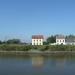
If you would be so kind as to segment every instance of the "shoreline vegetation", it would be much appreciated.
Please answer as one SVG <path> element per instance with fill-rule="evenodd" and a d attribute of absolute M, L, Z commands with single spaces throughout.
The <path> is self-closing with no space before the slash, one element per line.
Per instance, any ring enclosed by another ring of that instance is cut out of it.
<path fill-rule="evenodd" d="M 67 53 L 65 54 L 69 53 L 70 55 L 70 53 L 75 54 L 75 45 L 46 45 L 36 46 L 36 45 L 34 46 L 30 45 L 26 45 L 14 44 L 1 44 L 0 47 L 0 53 L 16 53 L 29 54 L 55 54 L 59 53 L 62 54 Z"/>

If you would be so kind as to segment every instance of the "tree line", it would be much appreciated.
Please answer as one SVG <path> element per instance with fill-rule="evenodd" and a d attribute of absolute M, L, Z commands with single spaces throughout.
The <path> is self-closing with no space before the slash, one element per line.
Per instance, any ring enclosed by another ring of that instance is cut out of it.
<path fill-rule="evenodd" d="M 10 39 L 6 41 L 1 41 L 0 39 L 0 44 L 26 44 L 25 42 L 23 43 L 23 41 L 22 43 L 20 39 Z"/>
<path fill-rule="evenodd" d="M 59 34 L 55 35 L 52 35 L 48 37 L 44 43 L 44 44 L 55 43 L 56 41 L 56 36 Z M 75 38 L 75 35 L 65 35 L 67 36 L 63 36 L 66 38 Z M 61 34 L 60 33 L 60 35 L 61 35 Z"/>
<path fill-rule="evenodd" d="M 10 39 L 6 41 L 1 41 L 0 39 L 0 44 L 28 44 L 24 42 L 24 43 L 20 41 L 22 40 L 19 39 Z M 55 43 L 56 41 L 56 37 L 58 34 L 54 35 L 52 35 L 48 37 L 47 37 L 46 41 L 42 42 L 45 44 L 43 45 L 46 45 L 50 43 Z M 65 38 L 75 38 L 75 36 L 73 35 L 66 35 Z"/>

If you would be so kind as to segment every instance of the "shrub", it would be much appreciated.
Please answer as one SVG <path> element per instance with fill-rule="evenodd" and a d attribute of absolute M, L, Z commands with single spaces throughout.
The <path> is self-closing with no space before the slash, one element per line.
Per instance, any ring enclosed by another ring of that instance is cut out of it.
<path fill-rule="evenodd" d="M 52 51 L 75 51 L 75 45 L 42 45 L 38 46 L 26 45 L 21 45 L 15 44 L 17 45 L 10 44 L 12 45 L 6 44 L 2 44 L 4 45 L 0 44 L 0 50 L 13 51 L 11 50 L 20 51 L 27 51 L 31 49 L 43 51 L 49 50 Z"/>
<path fill-rule="evenodd" d="M 39 46 L 38 50 L 39 49 L 41 51 L 45 51 L 49 49 L 49 46 L 43 45 L 44 46 Z"/>

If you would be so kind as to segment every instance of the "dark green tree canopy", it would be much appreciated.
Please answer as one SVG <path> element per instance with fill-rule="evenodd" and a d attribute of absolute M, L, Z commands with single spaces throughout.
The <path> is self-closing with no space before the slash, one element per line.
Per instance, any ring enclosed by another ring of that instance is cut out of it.
<path fill-rule="evenodd" d="M 46 40 L 47 43 L 54 43 L 56 39 L 55 36 L 51 35 L 53 36 L 48 37 Z"/>
<path fill-rule="evenodd" d="M 70 34 L 71 35 L 66 35 L 65 38 L 75 38 L 75 36 Z"/>
<path fill-rule="evenodd" d="M 20 39 L 11 39 L 7 41 L 7 44 L 20 44 L 21 43 Z"/>
<path fill-rule="evenodd" d="M 1 40 L 0 39 L 0 44 L 2 44 Z"/>

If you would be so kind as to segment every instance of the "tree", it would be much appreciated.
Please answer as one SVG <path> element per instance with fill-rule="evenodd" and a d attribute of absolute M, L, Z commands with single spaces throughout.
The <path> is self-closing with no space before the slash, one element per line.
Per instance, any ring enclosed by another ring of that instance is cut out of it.
<path fill-rule="evenodd" d="M 1 44 L 5 44 L 6 42 L 7 41 L 3 41 L 2 43 L 1 41 Z"/>
<path fill-rule="evenodd" d="M 46 40 L 47 43 L 54 43 L 56 39 L 55 36 L 51 35 L 53 36 L 48 37 Z"/>
<path fill-rule="evenodd" d="M 2 44 L 1 40 L 0 39 L 0 44 Z"/>
<path fill-rule="evenodd" d="M 20 39 L 11 39 L 7 41 L 7 44 L 20 44 L 21 43 Z"/>
<path fill-rule="evenodd" d="M 44 41 L 43 43 L 44 45 L 48 45 L 48 43 Z"/>
<path fill-rule="evenodd" d="M 66 35 L 65 38 L 75 38 L 75 36 L 70 34 L 71 35 Z"/>

